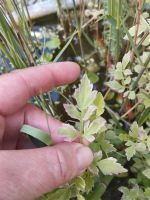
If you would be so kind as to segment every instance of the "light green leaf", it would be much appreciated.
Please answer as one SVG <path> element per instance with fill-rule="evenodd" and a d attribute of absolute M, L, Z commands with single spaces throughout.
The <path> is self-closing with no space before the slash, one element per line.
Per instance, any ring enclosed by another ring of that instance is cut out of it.
<path fill-rule="evenodd" d="M 85 187 L 86 185 L 84 179 L 80 176 L 76 177 L 73 181 L 73 182 L 76 186 L 76 187 L 79 191 L 83 191 L 84 192 L 85 191 Z"/>
<path fill-rule="evenodd" d="M 123 73 L 124 73 L 125 77 L 126 76 L 132 75 L 132 71 L 129 69 L 125 69 Z"/>
<path fill-rule="evenodd" d="M 122 63 L 120 62 L 118 62 L 116 66 L 116 69 L 122 71 L 123 69 Z"/>
<path fill-rule="evenodd" d="M 121 70 L 116 69 L 114 72 L 114 76 L 115 80 L 122 80 L 124 78 L 123 75 L 123 71 Z"/>
<path fill-rule="evenodd" d="M 139 94 L 139 97 L 143 102 L 145 106 L 145 108 L 146 108 L 150 107 L 150 95 L 144 92 L 143 92 Z"/>
<path fill-rule="evenodd" d="M 116 66 L 116 70 L 113 71 L 113 73 L 115 80 L 122 80 L 124 78 L 123 75 L 123 70 L 121 62 L 118 62 Z"/>
<path fill-rule="evenodd" d="M 136 151 L 140 152 L 144 152 L 146 150 L 146 146 L 142 141 L 141 143 L 137 143 L 136 146 Z"/>
<path fill-rule="evenodd" d="M 90 80 L 93 84 L 97 83 L 99 81 L 99 77 L 96 73 L 92 72 L 88 72 L 87 75 Z"/>
<path fill-rule="evenodd" d="M 146 169 L 142 172 L 149 180 L 150 178 L 150 168 Z"/>
<path fill-rule="evenodd" d="M 127 158 L 128 161 L 134 156 L 136 152 L 135 149 L 135 145 L 133 145 L 125 149 L 126 154 Z"/>
<path fill-rule="evenodd" d="M 81 114 L 80 113 L 77 109 L 73 104 L 65 104 L 63 105 L 67 114 L 71 117 L 75 119 L 81 120 L 80 119 Z"/>
<path fill-rule="evenodd" d="M 125 91 L 127 92 L 124 92 L 123 97 L 127 97 L 129 93 L 129 91 Z"/>
<path fill-rule="evenodd" d="M 147 135 L 146 129 L 145 131 L 143 127 L 139 127 L 139 135 L 138 139 L 142 141 L 146 140 L 148 136 Z"/>
<path fill-rule="evenodd" d="M 39 59 L 39 62 L 43 63 L 41 62 L 47 63 L 51 62 L 53 58 L 53 54 L 51 54 L 46 52 L 44 53 L 43 54 Z"/>
<path fill-rule="evenodd" d="M 121 196 L 121 200 L 135 200 L 142 199 L 143 200 L 143 193 L 136 184 L 135 187 L 134 187 L 131 189 L 130 190 L 126 187 L 121 187 L 120 186 L 119 191 L 123 193 L 122 198 Z"/>
<path fill-rule="evenodd" d="M 45 144 L 49 146 L 52 144 L 52 140 L 50 135 L 49 135 L 43 131 L 37 128 L 35 128 L 31 126 L 27 125 L 23 125 L 20 131 L 20 132 L 25 133 L 30 136 L 35 137 L 33 138 L 37 139 Z"/>
<path fill-rule="evenodd" d="M 66 141 L 71 141 L 75 140 L 78 136 L 77 135 L 77 130 L 72 126 L 68 124 L 63 124 L 63 125 L 59 130 L 59 134 L 63 135 L 67 137 L 65 140 Z"/>
<path fill-rule="evenodd" d="M 132 141 L 130 140 L 129 140 L 124 144 L 127 146 L 131 146 L 136 144 Z"/>
<path fill-rule="evenodd" d="M 104 127 L 105 127 L 106 122 L 104 118 L 100 117 L 96 119 L 91 123 L 88 122 L 85 126 L 84 129 L 84 135 L 87 136 L 85 135 L 89 136 L 87 135 L 93 135 L 99 132 L 102 132 Z"/>
<path fill-rule="evenodd" d="M 120 134 L 119 137 L 120 140 L 123 141 L 127 141 L 128 139 L 128 135 L 126 134 Z"/>
<path fill-rule="evenodd" d="M 57 189 L 52 192 L 47 194 L 46 197 L 47 195 L 47 200 L 70 200 L 71 194 L 71 192 L 69 188 L 59 188 L 61 189 Z"/>
<path fill-rule="evenodd" d="M 97 91 L 92 91 L 93 87 L 93 83 L 92 85 L 91 83 L 86 74 L 85 74 L 82 79 L 78 89 L 75 90 L 74 97 L 76 99 L 77 103 L 78 106 L 81 111 L 85 109 L 90 105 L 92 104 L 96 97 L 97 93 Z"/>
<path fill-rule="evenodd" d="M 128 97 L 128 99 L 133 100 L 137 97 L 136 96 L 135 91 L 130 91 Z"/>
<path fill-rule="evenodd" d="M 60 43 L 61 45 L 59 37 L 54 33 L 51 33 L 50 35 L 51 39 L 50 40 L 46 42 L 46 47 L 50 48 L 48 49 L 53 49 L 60 48 Z"/>
<path fill-rule="evenodd" d="M 146 59 L 147 60 L 149 56 L 149 51 L 144 51 L 142 55 L 140 57 L 143 63 L 145 63 Z M 147 65 L 147 68 L 150 68 L 150 61 Z M 150 27 L 150 26 L 149 25 L 149 27 Z"/>
<path fill-rule="evenodd" d="M 123 166 L 122 168 L 121 164 L 117 163 L 117 159 L 113 158 L 114 157 L 110 157 L 105 159 L 104 159 L 99 162 L 98 165 L 98 166 L 104 175 L 112 175 L 116 174 L 116 175 L 118 174 L 127 172 L 127 171 Z"/>
<path fill-rule="evenodd" d="M 125 91 L 127 92 L 124 92 L 123 97 L 127 97 L 129 95 L 129 91 Z"/>
<path fill-rule="evenodd" d="M 138 32 L 137 36 L 141 36 L 139 35 L 143 33 L 148 29 L 149 29 L 149 25 L 142 15 L 141 14 L 139 28 L 138 27 Z M 133 37 L 134 37 L 136 32 L 136 27 L 137 29 L 136 25 L 132 27 L 129 29 L 129 34 Z M 129 39 L 127 35 L 123 38 L 126 40 L 128 40 Z"/>
<path fill-rule="evenodd" d="M 134 71 L 139 74 L 141 71 L 143 67 L 141 65 L 137 65 L 134 67 Z"/>
<path fill-rule="evenodd" d="M 89 118 L 93 115 L 97 108 L 95 107 L 97 106 L 90 105 L 87 110 L 83 118 L 84 121 L 88 121 L 86 120 L 91 119 Z"/>
<path fill-rule="evenodd" d="M 129 131 L 129 135 L 133 138 L 137 139 L 138 138 L 139 128 L 137 122 L 134 122 L 131 126 L 130 130 L 132 131 Z"/>
<path fill-rule="evenodd" d="M 143 42 L 142 45 L 145 46 L 149 46 L 150 44 L 150 33 Z"/>
<path fill-rule="evenodd" d="M 102 149 L 105 153 L 109 153 L 115 151 L 116 150 L 112 144 L 111 145 L 110 141 L 102 139 L 100 142 L 101 147 Z"/>
<path fill-rule="evenodd" d="M 82 195 L 78 194 L 77 196 L 77 200 L 85 200 L 85 199 Z"/>
<path fill-rule="evenodd" d="M 119 188 L 119 190 L 121 193 L 123 193 L 123 196 L 125 194 L 125 195 L 128 195 L 129 194 L 129 189 L 126 187 L 123 186 Z M 121 198 L 121 200 L 125 200 L 124 198 Z M 128 200 L 126 199 L 126 200 Z"/>
<path fill-rule="evenodd" d="M 145 189 L 144 195 L 147 197 L 148 200 L 150 199 L 150 187 L 146 188 Z M 149 0 L 149 2 L 150 2 L 150 1 Z"/>
<path fill-rule="evenodd" d="M 125 54 L 122 60 L 122 65 L 123 69 L 125 69 L 129 63 L 130 62 L 130 58 L 131 52 L 129 50 L 129 52 Z"/>
<path fill-rule="evenodd" d="M 150 136 L 148 136 L 147 141 L 147 145 L 149 152 L 150 150 Z"/>
<path fill-rule="evenodd" d="M 103 96 L 99 91 L 94 102 L 94 104 L 97 108 L 96 115 L 98 117 L 104 113 L 105 104 Z"/>
<path fill-rule="evenodd" d="M 97 162 L 101 160 L 103 155 L 102 152 L 103 151 L 97 151 L 99 152 L 95 152 L 94 155 L 94 160 Z"/>
<path fill-rule="evenodd" d="M 106 82 L 106 85 L 112 89 L 113 90 L 119 93 L 120 93 L 124 92 L 125 88 L 124 86 L 123 86 L 118 82 L 114 80 L 112 81 Z"/>
<path fill-rule="evenodd" d="M 92 163 L 88 169 L 89 169 L 89 171 L 98 176 L 99 174 L 99 170 L 97 166 L 97 163 L 101 160 L 103 155 L 102 156 L 102 151 L 97 151 L 99 152 L 94 153 L 94 158 Z"/>
<path fill-rule="evenodd" d="M 86 193 L 89 193 L 92 189 L 94 187 L 95 177 L 94 179 L 95 175 L 94 175 L 88 170 L 89 171 L 85 171 L 83 175 L 84 176 L 82 176 L 85 181 L 86 185 L 85 189 Z"/>
<path fill-rule="evenodd" d="M 129 76 L 123 81 L 124 85 L 129 85 L 131 82 L 131 77 Z"/>
<path fill-rule="evenodd" d="M 85 135 L 84 133 L 83 138 L 85 139 L 89 142 L 91 143 L 95 140 L 95 136 L 91 135 Z"/>

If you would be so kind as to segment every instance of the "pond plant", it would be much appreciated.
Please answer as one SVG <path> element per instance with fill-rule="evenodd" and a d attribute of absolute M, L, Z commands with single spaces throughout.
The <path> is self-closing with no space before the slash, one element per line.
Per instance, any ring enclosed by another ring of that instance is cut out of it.
<path fill-rule="evenodd" d="M 72 0 L 73 8 L 70 10 L 62 7 L 62 1 L 58 0 L 56 2 L 58 6 L 58 21 L 55 27 L 41 26 L 37 33 L 37 25 L 32 22 L 26 0 L 19 0 L 4 0 L 0 2 L 0 52 L 2 65 L 0 71 L 1 74 L 8 72 L 15 69 L 21 69 L 26 67 L 35 66 L 45 63 L 66 60 L 76 61 L 81 67 L 81 75 L 79 80 L 73 84 L 57 88 L 53 91 L 48 92 L 31 99 L 31 103 L 35 104 L 45 111 L 45 120 L 47 120 L 47 115 L 51 115 L 63 121 L 64 123 L 63 127 L 59 130 L 59 134 L 67 136 L 67 142 L 71 142 L 77 139 L 83 144 L 88 146 L 92 149 L 94 156 L 93 164 L 82 174 L 63 186 L 38 198 L 40 200 L 96 200 L 105 199 L 138 200 L 150 200 L 150 15 L 150 0 L 101 0 L 85 1 L 81 0 L 78 8 L 76 5 L 76 0 Z M 24 125 L 21 130 L 21 134 L 26 134 L 39 147 L 53 144 L 48 134 L 34 127 Z"/>

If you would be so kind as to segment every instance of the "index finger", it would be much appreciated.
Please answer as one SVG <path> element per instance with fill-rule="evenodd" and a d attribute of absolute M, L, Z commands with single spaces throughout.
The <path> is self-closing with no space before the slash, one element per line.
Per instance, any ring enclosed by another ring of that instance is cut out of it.
<path fill-rule="evenodd" d="M 59 63 L 55 63 L 36 67 L 32 67 L 20 70 L 16 70 L 15 73 L 11 73 L 3 75 L 0 78 L 0 114 L 5 115 L 11 114 L 15 112 L 24 106 L 27 102 L 30 97 L 35 96 L 43 92 L 44 92 L 48 91 L 57 86 L 61 85 L 68 84 L 76 80 L 79 75 L 80 71 L 79 67 L 77 64 L 70 62 L 63 62 Z"/>

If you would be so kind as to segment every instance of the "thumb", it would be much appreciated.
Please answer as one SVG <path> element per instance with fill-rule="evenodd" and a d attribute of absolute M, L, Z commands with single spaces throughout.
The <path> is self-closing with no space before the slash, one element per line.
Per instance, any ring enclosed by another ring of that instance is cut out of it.
<path fill-rule="evenodd" d="M 89 148 L 77 143 L 62 143 L 56 145 L 52 147 L 48 147 L 31 150 L 4 151 L 0 151 L 0 189 L 1 187 L 0 199 L 15 200 L 31 200 L 43 194 L 44 193 L 48 192 L 72 179 L 74 177 L 78 175 L 84 170 L 85 170 L 92 161 L 93 157 L 92 153 Z"/>

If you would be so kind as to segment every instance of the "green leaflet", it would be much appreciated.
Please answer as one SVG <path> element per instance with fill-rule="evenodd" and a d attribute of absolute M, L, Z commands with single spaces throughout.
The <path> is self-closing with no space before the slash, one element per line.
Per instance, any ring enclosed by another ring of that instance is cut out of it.
<path fill-rule="evenodd" d="M 147 151 L 150 147 L 150 140 L 146 130 L 145 131 L 143 127 L 139 127 L 137 123 L 138 122 L 134 122 L 131 126 L 128 137 L 127 137 L 122 140 L 126 141 L 125 145 L 128 147 L 125 149 L 126 156 L 128 161 L 136 154 L 136 152 L 138 153 L 137 156 L 139 153 L 144 155 L 145 154 L 146 156 L 147 152 Z"/>
<path fill-rule="evenodd" d="M 43 131 L 37 128 L 35 128 L 31 126 L 27 125 L 23 125 L 20 131 L 27 134 L 28 135 L 33 137 L 39 140 L 45 144 L 49 146 L 52 144 L 52 140 L 50 135 L 49 135 Z"/>
<path fill-rule="evenodd" d="M 123 73 L 124 73 L 125 76 L 132 75 L 132 71 L 129 69 L 125 69 Z"/>
<path fill-rule="evenodd" d="M 48 49 L 53 49 L 60 48 L 60 44 L 61 45 L 59 37 L 54 33 L 51 33 L 50 36 L 51 39 L 47 42 L 46 43 L 46 47 L 50 48 Z"/>
<path fill-rule="evenodd" d="M 104 175 L 110 175 L 124 173 L 128 171 L 123 167 L 122 168 L 121 164 L 117 163 L 117 160 L 115 158 L 111 157 L 104 159 L 99 162 L 98 165 L 99 169 L 101 170 Z"/>
<path fill-rule="evenodd" d="M 150 136 L 148 136 L 147 141 L 147 145 L 149 152 L 150 150 Z"/>
<path fill-rule="evenodd" d="M 46 195 L 47 197 L 47 199 L 45 200 L 70 200 L 71 194 L 71 192 L 69 188 L 60 188 L 62 189 L 57 189 L 50 193 Z"/>
<path fill-rule="evenodd" d="M 128 161 L 134 156 L 136 152 L 135 149 L 135 145 L 133 145 L 125 149 L 126 154 L 127 158 Z"/>
<path fill-rule="evenodd" d="M 97 151 L 99 152 L 94 153 L 94 158 L 92 163 L 89 168 L 90 172 L 91 172 L 96 175 L 100 174 L 99 173 L 99 170 L 97 166 L 97 163 L 101 160 L 103 155 L 102 156 L 102 151 Z"/>
<path fill-rule="evenodd" d="M 144 32 L 148 29 L 149 29 L 149 25 L 146 20 L 145 18 L 144 20 L 144 18 L 141 14 L 140 19 L 141 17 L 138 31 L 138 36 L 140 36 L 140 34 Z M 137 25 L 133 26 L 130 28 L 128 33 L 129 33 L 131 37 L 134 37 L 135 35 L 136 30 L 136 26 Z M 124 38 L 126 40 L 130 39 L 129 38 L 127 34 Z"/>
<path fill-rule="evenodd" d="M 93 84 L 98 82 L 99 81 L 99 77 L 96 73 L 90 72 L 88 72 L 87 75 L 90 80 Z"/>
<path fill-rule="evenodd" d="M 145 108 L 149 108 L 150 106 L 150 95 L 145 92 L 143 92 L 139 94 L 139 97 L 143 102 L 145 106 Z"/>
<path fill-rule="evenodd" d="M 115 80 L 122 80 L 124 78 L 123 75 L 123 71 L 118 69 L 117 68 L 114 72 L 114 76 Z"/>
<path fill-rule="evenodd" d="M 129 63 L 130 62 L 130 58 L 131 52 L 130 50 L 129 52 L 125 54 L 122 60 L 122 65 L 123 69 L 125 69 Z"/>
<path fill-rule="evenodd" d="M 129 134 L 131 137 L 136 139 L 137 137 L 138 139 L 139 128 L 137 122 L 134 122 L 131 126 L 130 130 L 131 130 L 129 133 Z"/>
<path fill-rule="evenodd" d="M 128 99 L 133 100 L 137 97 L 136 96 L 135 91 L 130 91 L 128 97 Z"/>
<path fill-rule="evenodd" d="M 138 199 L 144 200 L 145 198 L 144 199 L 142 191 L 139 189 L 140 188 L 136 186 L 135 188 L 129 189 L 125 187 L 121 187 L 120 186 L 119 191 L 123 193 L 122 198 L 121 196 L 121 200 L 140 200 Z"/>
<path fill-rule="evenodd" d="M 113 81 L 107 82 L 106 81 L 106 85 L 112 89 L 113 90 L 119 92 L 117 93 L 121 93 L 124 92 L 125 88 L 125 87 L 118 82 L 114 80 Z"/>
<path fill-rule="evenodd" d="M 95 100 L 94 99 L 94 104 L 97 108 L 96 115 L 98 117 L 104 113 L 105 104 L 104 99 L 101 93 L 99 91 L 98 93 Z"/>
<path fill-rule="evenodd" d="M 98 118 L 94 120 L 94 121 L 90 123 L 89 121 L 85 123 L 84 129 L 84 133 L 83 137 L 85 138 L 90 142 L 94 141 L 95 137 L 92 135 L 99 133 L 100 133 L 106 130 L 105 123 L 107 122 L 101 117 Z"/>
<path fill-rule="evenodd" d="M 146 151 L 146 144 L 145 146 L 144 142 L 139 142 L 141 143 L 137 143 L 135 148 L 136 148 L 137 153 L 138 152 L 142 152 Z"/>
<path fill-rule="evenodd" d="M 129 75 L 124 81 L 124 85 L 129 85 L 131 82 L 131 77 Z M 129 92 L 128 90 L 127 92 Z M 124 94 L 125 96 L 125 93 Z M 128 95 L 128 94 L 127 93 L 127 95 Z"/>
<path fill-rule="evenodd" d="M 73 182 L 76 186 L 76 187 L 79 191 L 83 191 L 84 193 L 85 189 L 85 185 L 86 187 L 85 180 L 80 176 L 76 177 L 73 181 Z"/>
<path fill-rule="evenodd" d="M 93 85 L 88 78 L 86 74 L 85 74 L 82 79 L 78 89 L 76 89 L 73 97 L 74 97 L 77 103 L 77 105 L 69 104 L 64 104 L 65 111 L 67 112 L 70 117 L 79 120 L 79 124 L 78 129 L 81 133 L 81 137 L 84 138 L 90 142 L 94 141 L 95 139 L 94 134 L 96 134 L 102 132 L 106 130 L 105 125 L 106 121 L 101 117 L 99 117 L 102 113 L 103 115 L 105 105 L 103 97 L 101 93 L 97 93 L 97 91 L 92 91 L 93 87 Z M 75 129 L 73 131 L 73 127 L 69 127 L 69 124 L 67 127 L 63 127 L 63 131 L 61 127 L 60 135 L 61 134 L 65 135 L 71 140 L 69 141 L 73 141 L 77 136 Z"/>
<path fill-rule="evenodd" d="M 66 141 L 72 141 L 77 138 L 77 130 L 72 126 L 68 124 L 64 124 L 59 130 L 59 132 L 62 136 L 63 135 L 67 137 L 65 140 Z"/>
<path fill-rule="evenodd" d="M 143 176 L 146 176 L 149 180 L 150 178 L 150 168 L 145 169 L 142 173 L 145 175 Z"/>
<path fill-rule="evenodd" d="M 94 120 L 94 121 L 90 123 L 88 122 L 85 126 L 85 127 L 84 131 L 85 135 L 93 135 L 99 132 L 100 130 L 102 133 L 104 126 L 105 128 L 105 123 L 106 123 L 105 119 L 104 119 L 101 117 L 98 118 Z"/>
<path fill-rule="evenodd" d="M 89 171 L 85 171 L 83 175 L 84 176 L 82 176 L 85 181 L 86 185 L 85 186 L 85 191 L 87 194 L 91 191 L 94 186 L 95 178 L 94 179 L 95 175 L 94 175 Z"/>
<path fill-rule="evenodd" d="M 94 114 L 97 109 L 97 107 L 92 105 L 90 105 L 87 110 L 83 118 L 84 121 L 88 121 L 86 120 L 90 119 L 90 117 Z"/>
<path fill-rule="evenodd" d="M 77 200 L 85 200 L 85 199 L 82 195 L 78 194 L 77 196 Z"/>
<path fill-rule="evenodd" d="M 110 141 L 104 139 L 103 138 L 100 142 L 101 147 L 104 152 L 106 153 L 110 153 L 111 152 L 116 151 L 116 150 L 112 144 L 111 145 Z"/>
<path fill-rule="evenodd" d="M 63 105 L 67 114 L 72 118 L 80 120 L 81 113 L 80 115 L 80 113 L 77 109 L 73 104 L 65 104 Z"/>
<path fill-rule="evenodd" d="M 77 103 L 78 106 L 81 111 L 85 109 L 90 105 L 92 104 L 96 97 L 97 91 L 92 91 L 93 87 L 93 86 L 90 82 L 90 81 L 87 76 L 86 74 L 85 74 L 82 79 L 78 89 L 75 90 L 74 97 L 76 99 Z"/>
<path fill-rule="evenodd" d="M 150 197 L 150 188 L 148 188 L 150 187 L 146 188 L 144 193 L 147 198 L 149 199 Z"/>

